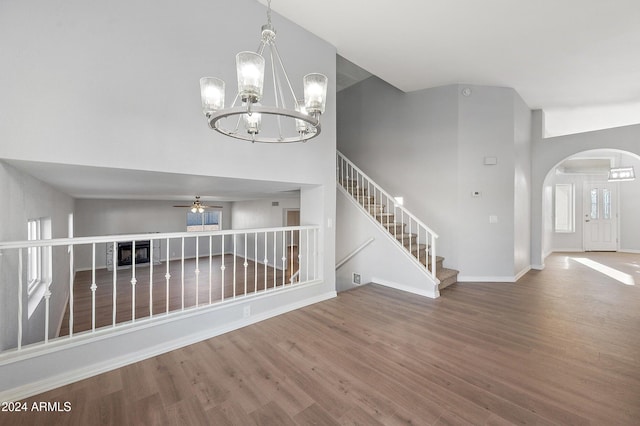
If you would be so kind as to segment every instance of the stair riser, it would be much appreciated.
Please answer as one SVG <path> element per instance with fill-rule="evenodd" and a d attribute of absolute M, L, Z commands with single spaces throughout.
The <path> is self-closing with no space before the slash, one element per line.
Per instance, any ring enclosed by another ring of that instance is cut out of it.
<path fill-rule="evenodd" d="M 384 215 L 376 215 L 376 219 L 384 225 L 390 224 L 394 223 L 395 220 L 395 216 L 393 215 L 388 216 Z"/>

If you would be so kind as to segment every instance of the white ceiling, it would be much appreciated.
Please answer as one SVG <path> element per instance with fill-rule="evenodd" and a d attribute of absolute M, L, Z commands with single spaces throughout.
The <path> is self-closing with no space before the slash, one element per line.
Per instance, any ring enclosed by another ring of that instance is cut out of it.
<path fill-rule="evenodd" d="M 234 201 L 271 198 L 286 198 L 299 197 L 300 184 L 293 184 L 281 182 L 262 181 L 170 173 L 153 172 L 136 170 L 72 165 L 15 160 L 2 160 L 9 164 L 47 183 L 55 188 L 76 198 L 107 199 L 164 200 L 181 200 L 192 202 L 195 195 L 200 195 L 203 201 Z"/>
<path fill-rule="evenodd" d="M 325 0 L 318 2 L 294 0 L 273 0 L 272 9 L 337 47 L 338 54 L 405 92 L 456 83 L 513 87 L 532 109 L 574 108 L 588 106 L 640 102 L 640 0 L 398 0 L 383 2 L 363 0 Z"/>

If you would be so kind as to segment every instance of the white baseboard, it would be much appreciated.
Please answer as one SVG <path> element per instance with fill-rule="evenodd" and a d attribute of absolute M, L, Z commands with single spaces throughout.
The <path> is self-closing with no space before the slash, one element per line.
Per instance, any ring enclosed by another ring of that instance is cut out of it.
<path fill-rule="evenodd" d="M 619 252 L 624 253 L 636 254 L 640 254 L 640 250 L 630 249 L 620 249 Z"/>
<path fill-rule="evenodd" d="M 516 282 L 532 269 L 531 265 L 529 265 L 521 270 L 518 274 L 515 275 L 514 280 L 515 278 L 514 282 Z"/>
<path fill-rule="evenodd" d="M 513 283 L 516 281 L 515 276 L 472 276 L 458 275 L 458 282 L 487 282 L 508 283 Z"/>
<path fill-rule="evenodd" d="M 539 265 L 531 265 L 531 269 L 538 270 L 543 270 L 545 268 L 545 264 L 541 264 Z"/>
<path fill-rule="evenodd" d="M 278 307 L 274 309 L 203 331 L 198 332 L 153 346 L 106 361 L 82 367 L 40 380 L 0 392 L 0 401 L 16 401 L 103 373 L 186 346 L 239 329 L 246 326 L 298 309 L 333 298 L 338 295 L 334 290 L 323 294 Z M 84 344 L 92 342 L 88 339 Z"/>
<path fill-rule="evenodd" d="M 581 253 L 586 252 L 581 248 L 554 248 L 552 251 L 552 253 L 558 252 L 561 253 L 572 252 L 576 253 Z"/>
<path fill-rule="evenodd" d="M 436 298 L 440 296 L 439 291 L 435 285 L 432 291 L 430 291 L 427 289 L 420 289 L 413 287 L 373 277 L 372 276 L 371 280 L 373 283 L 378 284 L 392 288 L 426 297 L 431 298 Z"/>

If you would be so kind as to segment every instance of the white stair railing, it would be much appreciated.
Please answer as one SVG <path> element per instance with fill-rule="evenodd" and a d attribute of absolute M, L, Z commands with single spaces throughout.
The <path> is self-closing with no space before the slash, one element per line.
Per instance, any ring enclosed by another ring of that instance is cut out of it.
<path fill-rule="evenodd" d="M 16 285 L 16 300 L 1 300 L 3 304 L 17 304 L 17 310 L 4 306 L 0 306 L 5 312 L 16 311 L 15 323 L 5 323 L 2 327 L 15 327 L 16 337 L 14 344 L 1 348 L 4 353 L 24 350 L 25 330 L 39 329 L 25 314 L 28 302 L 23 295 L 30 248 L 67 247 L 69 283 L 48 283 L 43 297 L 45 301 L 44 332 L 30 346 L 45 345 L 66 340 L 72 342 L 78 337 L 98 332 L 103 333 L 151 320 L 159 316 L 177 315 L 263 293 L 276 291 L 318 280 L 319 226 L 292 226 L 275 228 L 175 233 L 153 233 L 8 242 L 0 242 L 0 257 L 5 265 L 15 265 L 15 270 L 8 273 L 16 279 L 3 285 Z M 64 336 L 49 338 L 49 324 L 59 324 L 63 318 L 50 318 L 50 296 L 58 292 L 66 292 L 69 298 L 65 314 Z M 91 257 L 89 271 L 77 271 L 73 261 L 82 253 Z M 295 234 L 300 248 L 295 259 L 287 259 L 295 253 L 287 250 L 287 241 L 291 241 Z M 67 265 L 53 265 L 54 268 L 67 268 Z M 226 268 L 232 268 L 233 273 L 225 273 Z M 103 266 L 97 266 L 101 254 L 102 262 Z M 157 274 L 158 270 L 166 274 Z"/>
<path fill-rule="evenodd" d="M 404 248 L 406 253 L 430 274 L 434 281 L 438 282 L 436 276 L 436 243 L 438 235 L 414 215 L 396 201 L 396 199 L 377 184 L 359 168 L 338 151 L 337 156 L 337 183 L 357 201 L 359 205 L 379 222 L 382 227 L 386 228 L 398 245 Z M 424 252 L 424 263 L 421 261 Z"/>

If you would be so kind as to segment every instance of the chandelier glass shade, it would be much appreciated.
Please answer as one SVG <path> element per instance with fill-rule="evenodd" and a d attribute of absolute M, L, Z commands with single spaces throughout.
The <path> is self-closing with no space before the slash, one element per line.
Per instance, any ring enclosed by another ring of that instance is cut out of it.
<path fill-rule="evenodd" d="M 303 79 L 304 100 L 300 100 L 295 93 L 275 43 L 276 33 L 271 23 L 271 8 L 268 0 L 267 23 L 262 26 L 261 40 L 257 52 L 244 51 L 236 54 L 237 92 L 231 106 L 225 107 L 225 81 L 214 77 L 204 77 L 200 79 L 202 108 L 210 128 L 230 137 L 254 142 L 277 143 L 303 142 L 318 136 L 321 130 L 320 117 L 325 110 L 327 91 L 327 76 L 317 73 L 306 74 Z M 265 76 L 273 91 L 268 99 L 272 104 L 265 104 Z"/>

